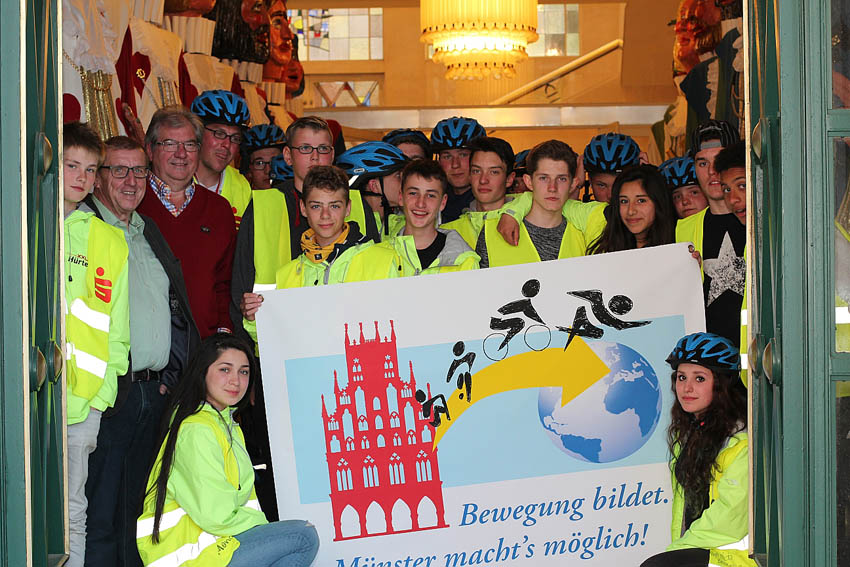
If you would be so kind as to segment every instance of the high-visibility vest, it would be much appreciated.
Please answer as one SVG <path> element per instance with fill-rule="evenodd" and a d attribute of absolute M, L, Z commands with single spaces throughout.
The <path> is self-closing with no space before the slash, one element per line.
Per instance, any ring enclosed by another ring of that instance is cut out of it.
<path fill-rule="evenodd" d="M 254 252 L 255 284 L 265 285 L 274 284 L 277 270 L 292 260 L 290 237 L 290 215 L 288 208 L 286 196 L 280 191 L 276 189 L 270 189 L 256 192 L 253 205 L 254 219 Z"/>
<path fill-rule="evenodd" d="M 88 221 L 88 244 L 86 254 L 88 264 L 85 274 L 86 295 L 77 297 L 66 296 L 66 316 L 65 321 L 66 343 L 66 373 L 68 389 L 77 397 L 90 401 L 101 389 L 105 383 L 110 355 L 109 350 L 109 336 L 112 325 L 122 325 L 129 329 L 129 320 L 113 321 L 112 314 L 115 303 L 113 299 L 117 278 L 127 269 L 128 249 L 124 235 L 120 230 L 107 224 L 92 216 Z M 116 361 L 116 371 L 122 374 L 126 371 L 128 363 L 126 358 L 122 361 Z M 127 314 L 126 307 L 120 311 Z M 122 296 L 127 302 L 127 294 Z"/>
<path fill-rule="evenodd" d="M 285 195 L 280 190 L 272 189 L 254 192 L 254 242 L 255 292 L 273 288 L 278 270 L 293 260 L 289 219 L 290 215 Z M 349 194 L 351 203 L 351 211 L 345 220 L 357 222 L 362 233 L 365 231 L 365 211 L 362 197 L 359 191 L 351 190 Z"/>
<path fill-rule="evenodd" d="M 518 246 L 513 246 L 506 242 L 497 229 L 499 217 L 485 219 L 484 225 L 485 239 L 490 267 L 504 266 L 541 261 L 540 257 L 523 222 L 519 224 L 520 232 Z M 567 223 L 559 249 L 558 259 L 584 256 L 586 251 L 586 244 L 582 233 L 571 223 Z"/>
<path fill-rule="evenodd" d="M 402 267 L 400 277 L 439 274 L 478 269 L 480 257 L 466 245 L 461 236 L 455 231 L 440 228 L 440 232 L 446 234 L 446 242 L 441 252 L 432 262 L 431 266 L 421 266 L 413 237 L 408 235 L 399 235 L 387 238 L 378 245 L 388 249 L 394 250 L 400 259 Z"/>
<path fill-rule="evenodd" d="M 487 212 L 468 211 L 455 220 L 441 225 L 440 228 L 451 230 L 455 230 L 474 251 L 479 235 L 487 216 Z M 497 212 L 492 215 L 499 216 Z"/>
<path fill-rule="evenodd" d="M 249 182 L 238 170 L 231 166 L 227 166 L 224 171 L 221 190 L 221 194 L 229 203 L 234 216 L 235 223 L 238 231 L 243 215 L 252 198 L 252 190 Z"/>
<path fill-rule="evenodd" d="M 709 564 L 725 567 L 755 567 L 755 562 L 748 557 L 748 522 L 747 518 L 748 486 L 747 469 L 740 466 L 732 467 L 733 463 L 741 464 L 741 458 L 745 463 L 748 444 L 748 436 L 746 432 L 739 432 L 731 437 L 727 446 L 720 451 L 715 462 L 714 473 L 709 489 L 709 508 L 719 497 L 722 482 L 728 498 L 730 491 L 735 498 L 735 502 L 721 502 L 716 509 L 707 514 L 708 509 L 702 514 L 699 533 L 682 534 L 685 501 L 683 488 L 676 482 L 675 473 L 671 472 L 673 495 L 671 534 L 672 543 L 668 550 L 682 549 L 692 547 L 707 547 L 710 552 Z M 733 534 L 741 535 L 741 539 L 721 546 L 713 547 L 707 544 L 706 538 L 726 538 Z M 744 513 L 731 512 L 728 507 L 734 505 Z M 674 471 L 678 447 L 674 451 L 674 460 L 670 468 Z"/>
<path fill-rule="evenodd" d="M 703 251 L 704 219 L 708 208 L 683 219 L 677 221 L 675 232 L 675 243 L 689 242 L 693 244 L 696 251 L 700 253 L 700 256 L 704 258 Z M 700 271 L 704 280 L 704 271 L 701 264 Z"/>
<path fill-rule="evenodd" d="M 165 446 L 163 441 L 148 482 L 143 511 L 136 524 L 137 547 L 144 565 L 154 567 L 224 567 L 229 564 L 233 554 L 239 546 L 239 541 L 233 536 L 215 536 L 201 529 L 171 495 L 166 496 L 159 526 L 159 543 L 154 544 L 150 538 L 153 532 L 156 491 L 151 489 L 156 482 Z M 239 465 L 231 441 L 216 421 L 221 418 L 208 410 L 202 410 L 186 418 L 182 424 L 202 424 L 210 427 L 221 451 L 224 464 L 224 475 L 236 491 L 239 485 Z M 257 510 L 261 510 L 253 486 L 249 495 L 242 506 Z M 233 427 L 233 444 L 240 443 L 244 448 L 244 438 L 240 428 Z M 202 449 L 210 450 L 209 446 Z"/>
<path fill-rule="evenodd" d="M 353 246 L 342 253 L 330 264 L 325 261 L 318 263 L 312 262 L 303 254 L 280 269 L 276 277 L 276 288 L 281 289 L 327 285 L 339 283 L 377 280 L 401 276 L 401 260 L 392 248 L 379 246 L 370 242 Z"/>

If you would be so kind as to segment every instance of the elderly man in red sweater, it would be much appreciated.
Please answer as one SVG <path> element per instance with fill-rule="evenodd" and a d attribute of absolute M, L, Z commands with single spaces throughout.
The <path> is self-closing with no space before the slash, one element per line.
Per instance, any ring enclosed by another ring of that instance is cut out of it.
<path fill-rule="evenodd" d="M 139 212 L 152 218 L 181 263 L 192 311 L 202 339 L 217 332 L 230 332 L 232 325 L 229 314 L 230 280 L 236 231 L 233 214 L 227 199 L 192 183 L 198 164 L 203 125 L 195 115 L 182 106 L 169 106 L 158 110 L 152 118 L 146 136 L 146 149 L 151 161 L 151 173 L 148 178 L 146 197 L 138 208 Z"/>

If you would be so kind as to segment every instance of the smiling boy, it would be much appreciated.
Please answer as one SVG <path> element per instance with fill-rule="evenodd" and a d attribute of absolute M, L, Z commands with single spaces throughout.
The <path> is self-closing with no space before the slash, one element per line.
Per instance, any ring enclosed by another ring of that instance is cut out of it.
<path fill-rule="evenodd" d="M 444 170 L 437 162 L 429 160 L 414 160 L 403 170 L 401 196 L 405 225 L 398 236 L 388 238 L 379 246 L 394 250 L 401 259 L 403 276 L 453 272 L 478 268 L 479 257 L 456 231 L 436 227 L 440 212 L 446 207 L 448 181 Z"/>

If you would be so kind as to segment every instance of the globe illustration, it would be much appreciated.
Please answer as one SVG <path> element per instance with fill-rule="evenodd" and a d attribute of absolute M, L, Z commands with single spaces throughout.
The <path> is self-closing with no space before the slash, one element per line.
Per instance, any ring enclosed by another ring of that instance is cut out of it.
<path fill-rule="evenodd" d="M 638 352 L 623 344 L 588 340 L 588 345 L 609 368 L 610 372 L 577 397 L 561 407 L 561 387 L 540 388 L 538 403 L 539 419 L 546 433 L 558 448 L 574 458 L 589 462 L 604 463 L 620 460 L 632 454 L 644 445 L 652 434 L 659 421 L 662 404 L 662 396 L 657 377 L 652 367 Z"/>

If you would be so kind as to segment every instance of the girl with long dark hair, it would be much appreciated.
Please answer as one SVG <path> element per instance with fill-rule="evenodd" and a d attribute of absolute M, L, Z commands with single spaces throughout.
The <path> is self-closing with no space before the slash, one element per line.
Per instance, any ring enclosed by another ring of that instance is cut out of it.
<path fill-rule="evenodd" d="M 254 472 L 239 425 L 233 420 L 233 411 L 247 403 L 245 394 L 257 372 L 257 364 L 251 348 L 241 340 L 231 335 L 218 334 L 206 339 L 192 358 L 169 403 L 160 433 L 160 449 L 150 473 L 143 511 L 137 522 L 137 544 L 144 564 L 193 565 L 243 567 L 308 567 L 318 551 L 319 540 L 315 528 L 308 522 L 297 520 L 268 523 L 259 506 L 254 489 Z"/>
<path fill-rule="evenodd" d="M 606 211 L 607 223 L 601 235 L 588 245 L 587 254 L 597 254 L 673 243 L 675 239 L 675 229 L 677 218 L 665 179 L 654 165 L 638 165 L 626 169 L 617 176 L 613 186 L 610 204 Z"/>
<path fill-rule="evenodd" d="M 676 396 L 672 411 L 672 419 L 668 431 L 668 445 L 670 450 L 673 496 L 672 542 L 665 552 L 647 559 L 641 567 L 705 567 L 710 564 L 747 567 L 756 565 L 748 556 L 747 546 L 748 522 L 748 478 L 747 393 L 739 375 L 740 361 L 738 350 L 728 339 L 709 333 L 694 333 L 680 339 L 667 360 L 673 369 L 672 388 Z"/>

